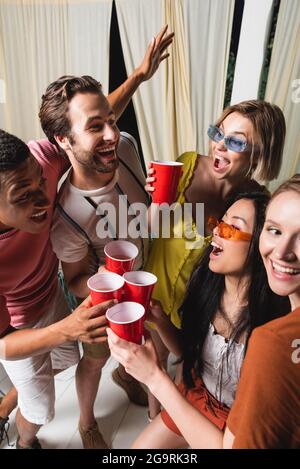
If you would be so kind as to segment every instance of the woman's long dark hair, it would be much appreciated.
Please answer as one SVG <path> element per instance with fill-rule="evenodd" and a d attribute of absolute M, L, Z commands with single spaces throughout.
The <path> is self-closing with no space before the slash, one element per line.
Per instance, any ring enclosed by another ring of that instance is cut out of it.
<path fill-rule="evenodd" d="M 189 282 L 185 298 L 180 310 L 182 317 L 183 377 L 185 385 L 190 388 L 195 386 L 192 371 L 200 378 L 203 368 L 202 352 L 204 343 L 208 333 L 210 324 L 214 319 L 216 312 L 220 309 L 225 286 L 225 279 L 224 275 L 212 272 L 209 268 L 209 256 L 212 250 L 211 245 L 206 251 L 199 264 L 194 271 Z M 252 329 L 271 320 L 288 313 L 290 306 L 288 298 L 280 297 L 272 292 L 268 284 L 267 276 L 259 250 L 259 237 L 264 224 L 265 210 L 270 198 L 266 193 L 245 193 L 239 195 L 229 202 L 227 208 L 237 201 L 243 199 L 252 200 L 255 208 L 254 230 L 244 268 L 245 274 L 249 275 L 248 296 L 248 305 L 241 312 L 239 318 L 232 328 L 229 342 L 238 341 L 242 334 L 246 333 L 246 346 Z"/>

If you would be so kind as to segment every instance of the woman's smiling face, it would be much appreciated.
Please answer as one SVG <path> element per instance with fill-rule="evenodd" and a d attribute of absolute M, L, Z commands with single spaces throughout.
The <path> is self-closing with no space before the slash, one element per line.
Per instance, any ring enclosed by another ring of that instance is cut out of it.
<path fill-rule="evenodd" d="M 300 306 L 300 194 L 293 190 L 289 190 L 278 194 L 270 203 L 266 215 L 266 219 L 260 239 L 260 250 L 267 273 L 269 284 L 272 290 L 279 295 L 284 296 L 289 295 L 293 308 Z"/>

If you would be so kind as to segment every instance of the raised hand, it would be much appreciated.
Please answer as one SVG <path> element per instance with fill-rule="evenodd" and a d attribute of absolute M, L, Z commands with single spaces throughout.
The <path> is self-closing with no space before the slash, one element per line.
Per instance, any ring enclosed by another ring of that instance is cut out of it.
<path fill-rule="evenodd" d="M 142 81 L 149 80 L 157 70 L 161 62 L 171 55 L 165 51 L 169 45 L 171 45 L 174 37 L 174 33 L 166 34 L 169 25 L 165 25 L 161 30 L 156 37 L 153 37 L 146 51 L 146 53 L 141 64 L 137 67 L 137 71 Z"/>

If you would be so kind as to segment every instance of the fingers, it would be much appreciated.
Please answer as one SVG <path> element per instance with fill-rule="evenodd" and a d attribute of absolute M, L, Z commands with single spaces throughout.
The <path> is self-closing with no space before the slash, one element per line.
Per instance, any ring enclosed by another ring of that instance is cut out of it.
<path fill-rule="evenodd" d="M 107 331 L 106 333 L 107 328 L 106 325 L 103 327 L 99 327 L 95 329 L 89 333 L 89 337 L 92 339 L 102 339 L 102 341 L 107 341 Z"/>
<path fill-rule="evenodd" d="M 121 339 L 115 334 L 113 332 L 110 328 L 107 328 L 107 333 L 108 343 L 111 353 L 111 354 L 119 363 L 123 364 L 124 359 L 122 345 L 122 339 Z"/>
<path fill-rule="evenodd" d="M 148 192 L 153 192 L 155 189 L 152 184 L 156 181 L 156 178 L 152 175 L 155 174 L 155 170 L 151 167 L 150 168 L 148 171 L 148 175 L 146 179 L 146 181 L 145 190 Z"/>
<path fill-rule="evenodd" d="M 145 185 L 145 190 L 148 192 L 153 192 L 155 189 L 153 186 L 149 185 Z"/>
<path fill-rule="evenodd" d="M 161 62 L 169 57 L 170 55 L 171 54 L 168 53 L 164 54 L 164 55 L 160 57 L 160 62 Z"/>
<path fill-rule="evenodd" d="M 144 347 L 151 353 L 152 359 L 152 360 L 156 358 L 157 356 L 157 352 L 154 345 L 153 341 L 150 336 L 145 340 Z"/>
<path fill-rule="evenodd" d="M 90 336 L 84 338 L 82 341 L 86 343 L 92 344 L 107 343 L 107 336 L 103 336 L 92 338 L 91 334 L 88 335 Z"/>
<path fill-rule="evenodd" d="M 159 50 L 159 54 L 160 56 L 165 53 L 167 48 L 172 44 L 173 40 L 173 37 L 171 40 L 166 42 L 162 45 L 161 45 L 159 49 L 156 50 Z"/>
<path fill-rule="evenodd" d="M 106 335 L 107 320 L 105 315 L 101 315 L 103 316 L 99 316 L 93 319 L 90 319 L 87 326 L 87 330 L 89 334 L 92 333 L 98 329 L 98 330 L 101 329 L 106 332 L 105 333 Z"/>
<path fill-rule="evenodd" d="M 157 42 L 155 37 L 153 37 L 148 47 L 146 54 L 147 59 L 150 59 L 150 61 L 152 57 L 156 48 Z"/>
<path fill-rule="evenodd" d="M 159 300 L 151 299 L 150 302 L 150 306 L 153 307 L 158 307 L 162 309 L 162 306 L 160 301 Z"/>
<path fill-rule="evenodd" d="M 165 25 L 160 31 L 157 35 L 156 38 L 156 43 L 159 44 L 160 44 L 160 43 L 166 32 L 168 28 L 168 25 Z"/>
<path fill-rule="evenodd" d="M 79 307 L 83 307 L 90 308 L 92 305 L 90 294 L 79 306 Z"/>
<path fill-rule="evenodd" d="M 171 33 L 163 39 L 163 40 L 160 44 L 159 48 L 161 53 L 170 45 L 172 44 L 174 36 L 174 33 Z"/>
<path fill-rule="evenodd" d="M 110 300 L 94 306 L 89 309 L 89 318 L 95 318 L 93 317 L 103 316 L 106 312 L 106 310 L 114 305 L 119 301 L 116 300 Z"/>
<path fill-rule="evenodd" d="M 167 25 L 162 28 L 162 29 L 158 34 L 156 37 L 156 49 L 161 53 L 171 44 L 172 44 L 174 36 L 175 35 L 174 32 L 169 33 L 166 37 L 165 34 L 166 34 L 168 27 L 168 25 Z"/>
<path fill-rule="evenodd" d="M 115 359 L 117 353 L 118 357 L 122 357 L 122 361 L 127 355 L 125 354 L 129 353 L 138 346 L 121 338 L 114 333 L 110 328 L 107 328 L 106 331 L 108 338 L 108 342 L 112 352 L 115 354 Z"/>
<path fill-rule="evenodd" d="M 146 181 L 149 185 L 150 184 L 156 181 L 156 178 L 154 177 L 147 177 Z"/>
<path fill-rule="evenodd" d="M 118 346 L 122 346 L 122 345 L 126 347 L 129 343 L 129 342 L 123 339 L 122 339 L 116 334 L 108 327 L 106 330 L 107 334 L 108 337 L 112 344 L 117 344 Z"/>

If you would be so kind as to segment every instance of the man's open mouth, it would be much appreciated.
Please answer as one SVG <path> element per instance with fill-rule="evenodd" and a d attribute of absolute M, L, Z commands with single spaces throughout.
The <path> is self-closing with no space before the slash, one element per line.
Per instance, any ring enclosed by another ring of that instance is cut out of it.
<path fill-rule="evenodd" d="M 114 159 L 116 156 L 116 148 L 115 146 L 111 146 L 104 149 L 96 149 L 95 154 L 96 157 L 99 157 L 107 159 Z"/>
<path fill-rule="evenodd" d="M 46 220 L 47 218 L 47 211 L 45 210 L 41 210 L 43 211 L 37 212 L 30 217 L 31 220 L 36 223 L 40 223 Z"/>

